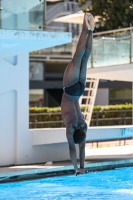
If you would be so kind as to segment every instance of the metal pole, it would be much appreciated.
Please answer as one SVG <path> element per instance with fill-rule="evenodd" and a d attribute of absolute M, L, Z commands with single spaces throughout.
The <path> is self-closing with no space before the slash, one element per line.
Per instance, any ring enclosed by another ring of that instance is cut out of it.
<path fill-rule="evenodd" d="M 132 63 L 132 30 L 130 26 L 130 63 Z"/>
<path fill-rule="evenodd" d="M 1 0 L 0 1 L 0 30 L 2 27 L 2 9 Z"/>
<path fill-rule="evenodd" d="M 46 16 L 47 10 L 47 4 L 46 0 L 44 0 L 44 30 L 46 30 L 46 24 L 47 26 L 46 22 L 46 18 L 47 14 Z"/>
<path fill-rule="evenodd" d="M 91 68 L 95 67 L 93 65 L 93 34 L 92 36 L 92 45 L 91 58 Z"/>
<path fill-rule="evenodd" d="M 132 83 L 132 125 L 133 123 L 133 81 Z"/>

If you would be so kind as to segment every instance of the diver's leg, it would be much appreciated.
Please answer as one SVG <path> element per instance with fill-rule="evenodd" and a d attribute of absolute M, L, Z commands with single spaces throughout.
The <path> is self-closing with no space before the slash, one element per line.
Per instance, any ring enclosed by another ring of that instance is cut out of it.
<path fill-rule="evenodd" d="M 86 80 L 86 76 L 87 66 L 88 60 L 90 56 L 92 48 L 92 31 L 89 31 L 88 38 L 87 36 L 86 50 L 82 59 L 80 72 L 79 81 L 80 82 L 82 82 L 85 86 Z"/>
<path fill-rule="evenodd" d="M 71 86 L 77 82 L 79 81 L 79 77 L 80 73 L 81 62 L 86 50 L 86 39 L 89 31 L 86 24 L 85 20 L 85 16 L 84 15 L 84 20 L 82 30 L 77 46 L 75 53 L 71 61 L 66 68 L 63 79 L 63 86 L 67 87 Z"/>

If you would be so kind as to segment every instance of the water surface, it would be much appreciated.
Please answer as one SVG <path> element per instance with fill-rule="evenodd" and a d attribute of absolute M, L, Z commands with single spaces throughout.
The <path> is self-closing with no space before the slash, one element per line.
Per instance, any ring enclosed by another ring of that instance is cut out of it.
<path fill-rule="evenodd" d="M 129 167 L 125 168 L 122 168 L 111 170 L 96 172 L 87 173 L 87 174 L 76 177 L 75 175 L 56 177 L 41 179 L 27 181 L 7 183 L 3 184 L 0 184 L 0 200 L 21 200 L 19 199 L 26 200 L 67 200 L 71 199 L 82 200 L 94 200 L 98 199 L 105 200 L 133 200 L 133 167 Z"/>

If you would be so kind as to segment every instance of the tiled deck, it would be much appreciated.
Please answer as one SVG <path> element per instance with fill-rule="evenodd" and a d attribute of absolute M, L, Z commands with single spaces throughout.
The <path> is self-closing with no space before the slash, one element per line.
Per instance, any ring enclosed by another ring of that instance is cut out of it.
<path fill-rule="evenodd" d="M 45 178 L 53 176 L 57 176 L 64 175 L 74 174 L 73 166 L 72 165 L 70 161 L 66 161 L 62 162 L 57 162 L 42 164 L 26 165 L 2 167 L 0 167 L 0 183 L 8 182 L 12 181 L 16 181 L 32 179 L 41 178 Z M 126 146 L 114 147 L 104 148 L 86 149 L 86 160 L 85 165 L 86 173 L 90 172 L 91 171 L 96 171 L 110 169 L 121 167 L 129 166 L 133 166 L 133 147 L 132 145 L 128 145 Z"/>

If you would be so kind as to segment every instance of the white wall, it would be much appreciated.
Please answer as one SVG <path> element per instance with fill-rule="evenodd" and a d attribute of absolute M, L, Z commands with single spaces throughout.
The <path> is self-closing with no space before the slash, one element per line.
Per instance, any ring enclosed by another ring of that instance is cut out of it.
<path fill-rule="evenodd" d="M 32 139 L 31 142 L 32 146 L 44 145 L 45 144 L 47 145 L 52 144 L 56 144 L 67 143 L 66 134 L 66 129 L 64 128 L 54 128 L 50 129 L 47 128 L 43 129 L 30 129 Z M 110 126 L 104 127 L 88 127 L 86 139 L 88 141 L 93 140 L 97 140 L 115 138 L 121 138 L 133 135 L 133 126 L 131 125 L 129 126 L 114 126 L 108 127 Z"/>
<path fill-rule="evenodd" d="M 87 76 L 90 78 L 102 79 L 102 80 L 123 81 L 132 82 L 133 80 L 133 75 L 132 77 L 133 71 L 133 63 L 129 64 L 124 64 L 112 66 L 102 67 L 88 68 L 87 71 Z"/>
<path fill-rule="evenodd" d="M 14 162 L 15 144 L 15 138 L 16 130 L 15 126 L 16 110 L 16 104 L 15 106 L 16 98 L 16 92 L 17 91 L 14 90 L 10 91 L 0 94 L 0 111 L 3 111 L 1 112 L 0 121 L 0 164 L 4 163 L 5 164 L 13 164 Z"/>
<path fill-rule="evenodd" d="M 0 66 L 1 70 L 0 77 L 1 82 L 0 87 L 0 128 L 1 126 L 0 133 L 0 165 L 18 164 L 21 160 L 22 162 L 26 162 L 26 152 L 30 142 L 28 134 L 29 132 L 28 128 L 29 124 L 29 96 L 29 57 L 28 53 L 22 55 L 18 55 L 15 64 L 11 61 L 15 60 L 13 58 L 8 60 L 0 59 Z M 20 144 L 23 144 L 23 150 L 20 146 Z"/>

